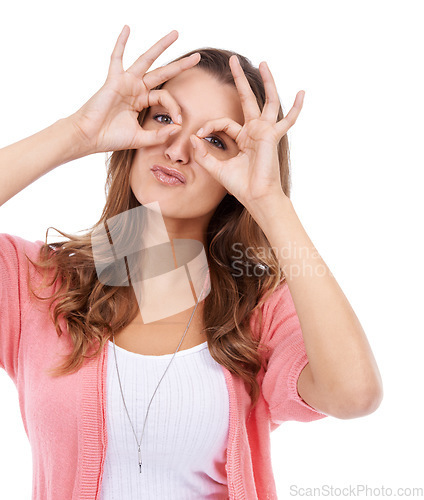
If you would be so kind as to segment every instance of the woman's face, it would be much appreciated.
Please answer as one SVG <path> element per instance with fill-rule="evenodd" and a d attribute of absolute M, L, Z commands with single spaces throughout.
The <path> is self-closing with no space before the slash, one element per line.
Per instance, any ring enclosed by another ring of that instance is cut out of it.
<path fill-rule="evenodd" d="M 228 117 L 243 125 L 244 119 L 239 96 L 235 87 L 218 82 L 215 78 L 200 68 L 192 68 L 167 81 L 162 88 L 168 91 L 181 107 L 182 123 L 180 130 L 169 138 L 162 144 L 140 148 L 135 153 L 130 173 L 130 186 L 137 200 L 143 205 L 154 201 L 158 202 L 170 236 L 201 238 L 216 208 L 227 193 L 225 188 L 194 160 L 194 150 L 189 138 L 191 134 L 195 134 L 206 121 L 224 117 Z M 208 151 L 221 161 L 237 155 L 239 151 L 236 142 L 223 132 L 218 132 L 202 139 Z M 147 130 L 159 129 L 173 123 L 168 110 L 159 104 L 148 109 L 142 127 Z M 151 169 L 155 164 L 178 170 L 184 175 L 186 182 L 175 186 L 162 183 L 153 174 Z"/>

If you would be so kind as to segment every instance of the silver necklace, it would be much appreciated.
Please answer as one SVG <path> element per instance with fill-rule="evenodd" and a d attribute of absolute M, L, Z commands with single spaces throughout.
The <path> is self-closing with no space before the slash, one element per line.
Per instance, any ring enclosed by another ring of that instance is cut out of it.
<path fill-rule="evenodd" d="M 180 341 L 176 350 L 173 355 L 154 392 L 149 403 L 144 422 L 143 427 L 142 435 L 139 443 L 135 432 L 134 427 L 129 415 L 125 401 L 124 397 L 120 378 L 118 368 L 116 353 L 116 346 L 115 341 L 113 333 L 112 335 L 114 348 L 114 353 L 116 369 L 122 398 L 125 409 L 132 428 L 135 439 L 137 444 L 138 450 L 138 460 L 139 472 L 141 473 L 142 460 L 141 455 L 141 443 L 144 433 L 144 431 L 148 414 L 153 398 L 163 378 L 174 358 L 181 345 L 182 342 L 186 334 L 195 312 L 200 301 L 204 291 L 204 287 L 203 287 L 190 318 L 184 333 Z"/>

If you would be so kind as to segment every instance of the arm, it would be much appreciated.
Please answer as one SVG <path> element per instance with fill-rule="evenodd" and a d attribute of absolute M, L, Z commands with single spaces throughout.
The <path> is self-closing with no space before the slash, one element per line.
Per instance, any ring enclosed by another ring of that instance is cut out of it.
<path fill-rule="evenodd" d="M 381 376 L 366 336 L 357 317 L 334 277 L 318 253 L 303 227 L 290 200 L 284 197 L 270 196 L 267 202 L 251 207 L 251 212 L 265 234 L 279 261 L 287 282 L 298 316 L 309 362 L 302 371 L 298 380 L 298 391 L 303 400 L 313 407 L 338 418 L 354 418 L 371 413 L 377 409 L 381 402 L 383 395 Z M 287 249 L 296 249 L 292 253 Z M 271 212 L 275 217 L 268 217 Z"/>
<path fill-rule="evenodd" d="M 243 204 L 264 232 L 280 263 L 299 318 L 308 361 L 298 379 L 299 394 L 310 406 L 330 415 L 342 418 L 353 418 L 373 412 L 379 405 L 383 396 L 381 376 L 364 332 L 353 310 L 338 284 L 306 233 L 289 198 L 285 194 L 281 183 L 278 144 L 295 122 L 303 106 L 304 91 L 298 91 L 293 106 L 284 118 L 276 121 L 281 110 L 279 98 L 273 77 L 266 63 L 261 62 L 259 69 L 265 86 L 266 102 L 261 110 L 237 57 L 233 55 L 229 60 L 245 118 L 243 125 L 227 117 L 206 122 L 196 135 L 190 136 L 195 152 L 194 159 Z M 200 137 L 205 137 L 213 131 L 223 131 L 235 141 L 240 151 L 236 156 L 222 162 L 209 153 Z M 287 252 L 294 247 L 295 253 Z"/>
<path fill-rule="evenodd" d="M 299 394 L 297 386 L 300 373 L 308 364 L 308 360 L 298 316 L 287 283 L 283 280 L 261 307 L 262 311 L 261 328 L 258 332 L 262 343 L 268 347 L 264 360 L 266 364 L 261 384 L 261 391 L 270 411 L 271 427 L 271 432 L 283 422 L 292 420 L 306 422 L 321 419 L 327 416 L 317 405 L 313 407 L 303 400 Z"/>
<path fill-rule="evenodd" d="M 124 50 L 129 34 L 129 27 L 125 25 L 116 42 L 111 58 L 108 75 L 105 84 L 78 111 L 35 134 L 0 150 L 0 206 L 30 184 L 59 165 L 92 153 L 135 149 L 164 142 L 172 131 L 178 129 L 181 125 L 172 125 L 156 131 L 143 129 L 138 122 L 140 110 L 159 103 L 168 107 L 176 124 L 181 110 L 175 99 L 164 90 L 150 92 L 151 89 L 197 64 L 200 59 L 200 54 L 195 54 L 146 73 L 152 62 L 176 40 L 178 33 L 174 30 L 163 37 L 137 59 L 131 67 L 124 71 L 122 64 Z"/>
<path fill-rule="evenodd" d="M 0 149 L 0 206 L 33 182 L 56 167 L 60 165 L 89 154 L 80 137 L 72 116 L 60 119 L 48 127 L 22 140 Z"/>

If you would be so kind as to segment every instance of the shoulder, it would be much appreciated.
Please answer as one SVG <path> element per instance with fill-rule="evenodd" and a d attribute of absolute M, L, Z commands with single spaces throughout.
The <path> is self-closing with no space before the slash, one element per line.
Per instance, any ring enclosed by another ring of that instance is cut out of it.
<path fill-rule="evenodd" d="M 284 279 L 265 299 L 260 308 L 261 309 L 263 330 L 268 331 L 272 323 L 283 323 L 297 318 L 295 306 L 287 283 Z"/>
<path fill-rule="evenodd" d="M 287 306 L 294 306 L 288 285 L 285 279 L 280 282 L 280 283 L 275 289 L 275 290 L 269 293 L 262 305 L 264 312 L 267 311 L 271 312 L 283 304 Z"/>
<path fill-rule="evenodd" d="M 32 281 L 38 273 L 34 266 L 30 262 L 28 258 L 34 262 L 38 261 L 40 249 L 44 243 L 40 240 L 32 241 L 26 239 L 19 236 L 6 233 L 0 233 L 0 277 L 3 284 L 1 289 L 5 290 L 8 285 L 10 290 L 17 286 L 23 294 L 25 289 L 23 286 L 28 280 L 28 275 Z"/>
<path fill-rule="evenodd" d="M 3 260 L 8 259 L 18 261 L 23 260 L 25 254 L 32 258 L 38 256 L 39 250 L 44 243 L 40 240 L 32 241 L 23 238 L 19 236 L 6 233 L 0 233 L 0 253 Z"/>

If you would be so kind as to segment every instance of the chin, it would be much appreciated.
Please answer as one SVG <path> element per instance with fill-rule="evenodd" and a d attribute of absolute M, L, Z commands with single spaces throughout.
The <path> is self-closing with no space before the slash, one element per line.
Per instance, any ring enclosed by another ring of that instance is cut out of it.
<path fill-rule="evenodd" d="M 155 204 L 148 208 L 153 211 L 160 212 L 164 217 L 180 219 L 181 218 L 188 218 L 192 217 L 192 214 L 184 214 L 186 207 L 182 206 L 176 206 L 175 201 L 166 198 L 162 196 L 155 196 L 149 195 L 141 196 L 134 193 L 134 195 L 137 200 L 141 205 L 145 206 L 149 204 Z"/>

